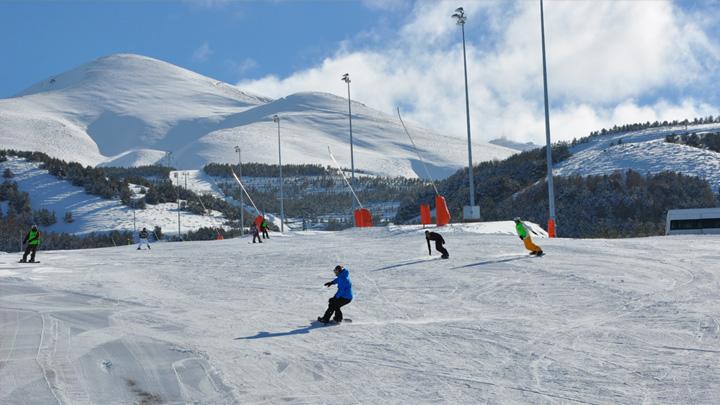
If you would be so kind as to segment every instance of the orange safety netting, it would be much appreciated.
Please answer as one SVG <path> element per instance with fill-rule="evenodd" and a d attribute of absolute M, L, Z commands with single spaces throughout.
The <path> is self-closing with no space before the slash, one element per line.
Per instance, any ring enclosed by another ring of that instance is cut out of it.
<path fill-rule="evenodd" d="M 430 224 L 432 221 L 430 206 L 429 204 L 421 204 L 420 207 L 420 212 L 421 224 L 426 225 Z"/>
<path fill-rule="evenodd" d="M 436 209 L 436 222 L 437 226 L 442 226 L 448 224 L 450 221 L 450 214 L 444 197 L 440 195 L 436 195 L 435 199 Z"/>
<path fill-rule="evenodd" d="M 373 226 L 371 213 L 365 208 L 360 208 L 355 210 L 354 214 L 355 224 L 356 227 L 371 227 Z"/>

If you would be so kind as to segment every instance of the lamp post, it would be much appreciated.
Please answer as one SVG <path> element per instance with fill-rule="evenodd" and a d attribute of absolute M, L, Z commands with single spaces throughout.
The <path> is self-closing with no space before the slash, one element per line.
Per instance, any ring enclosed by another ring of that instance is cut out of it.
<path fill-rule="evenodd" d="M 458 7 L 452 17 L 456 19 L 456 23 L 461 26 L 463 50 L 464 76 L 465 84 L 466 108 L 466 117 L 468 142 L 469 192 L 470 196 L 469 201 L 470 205 L 465 207 L 464 206 L 463 215 L 465 220 L 474 219 L 480 219 L 480 207 L 475 205 L 475 194 L 472 155 L 471 132 L 469 108 L 469 98 L 467 72 L 466 52 L 465 43 L 464 25 L 467 17 L 465 16 L 463 7 Z"/>
<path fill-rule="evenodd" d="M 348 106 L 349 128 L 350 139 L 351 161 L 351 178 L 353 186 L 355 184 L 354 167 L 353 139 L 352 130 L 352 123 L 351 104 L 350 89 L 350 85 L 351 79 L 350 81 L 349 73 L 345 73 L 342 77 L 341 80 L 347 83 L 348 95 Z"/>
<path fill-rule="evenodd" d="M 179 188 L 179 174 L 177 171 L 173 174 L 176 180 L 177 194 L 176 192 L 177 199 L 177 203 L 178 223 L 178 239 L 181 239 L 181 235 L 180 214 L 180 209 Z"/>
<path fill-rule="evenodd" d="M 280 186 L 280 199 L 281 221 L 281 232 L 284 232 L 284 224 L 285 220 L 284 211 L 283 181 L 282 170 L 281 150 L 280 125 L 280 119 L 278 115 L 273 115 L 273 122 L 277 122 L 278 132 L 278 148 L 279 164 Z"/>
<path fill-rule="evenodd" d="M 544 22 L 543 5 L 543 1 L 540 0 L 541 22 L 542 53 L 543 69 L 544 98 L 545 114 L 546 146 L 547 177 L 548 187 L 549 208 L 548 229 L 548 233 L 551 238 L 556 236 L 555 210 L 554 191 L 552 169 L 552 156 L 549 119 L 549 109 L 547 83 L 547 76 L 545 48 Z"/>
<path fill-rule="evenodd" d="M 244 196 L 242 192 L 240 194 L 240 235 L 242 236 L 244 232 Z M 238 163 L 239 161 L 238 167 L 239 171 L 238 176 L 241 182 L 242 180 L 242 170 L 241 149 L 239 146 L 235 146 L 235 150 L 238 154 Z"/>

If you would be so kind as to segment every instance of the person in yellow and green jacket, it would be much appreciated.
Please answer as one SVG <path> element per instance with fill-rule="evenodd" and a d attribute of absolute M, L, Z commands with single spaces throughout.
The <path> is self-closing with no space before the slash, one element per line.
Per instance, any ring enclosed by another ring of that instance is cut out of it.
<path fill-rule="evenodd" d="M 23 240 L 23 244 L 26 244 L 26 248 L 22 260 L 19 262 L 23 263 L 27 263 L 27 257 L 30 253 L 30 263 L 35 262 L 35 254 L 40 242 L 40 238 L 41 234 L 36 225 L 32 225 L 32 227 Z"/>
<path fill-rule="evenodd" d="M 524 224 L 518 216 L 514 220 L 516 227 L 517 232 L 519 237 L 524 243 L 525 248 L 531 251 L 530 255 L 535 255 L 540 256 L 544 254 L 540 247 L 533 243 L 531 237 Z"/>

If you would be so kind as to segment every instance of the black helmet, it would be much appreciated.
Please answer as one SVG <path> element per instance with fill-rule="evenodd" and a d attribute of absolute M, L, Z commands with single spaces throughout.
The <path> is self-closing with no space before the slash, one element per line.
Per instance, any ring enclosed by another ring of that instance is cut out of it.
<path fill-rule="evenodd" d="M 37 225 L 33 224 L 31 227 L 32 230 L 37 230 Z"/>
<path fill-rule="evenodd" d="M 337 272 L 341 272 L 343 269 L 344 268 L 340 265 L 336 265 L 338 266 L 335 266 L 334 271 Z"/>

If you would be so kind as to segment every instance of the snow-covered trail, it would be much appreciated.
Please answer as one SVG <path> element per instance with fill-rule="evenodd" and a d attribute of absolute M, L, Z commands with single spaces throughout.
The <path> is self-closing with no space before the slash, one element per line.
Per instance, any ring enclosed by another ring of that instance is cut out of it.
<path fill-rule="evenodd" d="M 720 267 L 719 237 L 693 236 L 613 240 L 537 239 L 548 255 L 541 258 L 527 256 L 519 240 L 513 235 L 481 234 L 468 227 L 453 227 L 443 232 L 451 258 L 447 261 L 429 257 L 421 229 L 405 227 L 348 230 L 343 232 L 301 232 L 283 236 L 273 233 L 265 244 L 249 244 L 247 238 L 221 241 L 155 244 L 150 252 L 129 247 L 77 251 L 39 252 L 40 265 L 20 267 L 14 255 L 0 255 L 0 402 L 75 403 L 191 402 L 210 403 L 715 403 L 720 396 Z M 323 287 L 338 262 L 350 268 L 356 299 L 342 311 L 354 322 L 338 326 L 316 327 L 309 322 L 322 313 L 335 289 Z"/>

